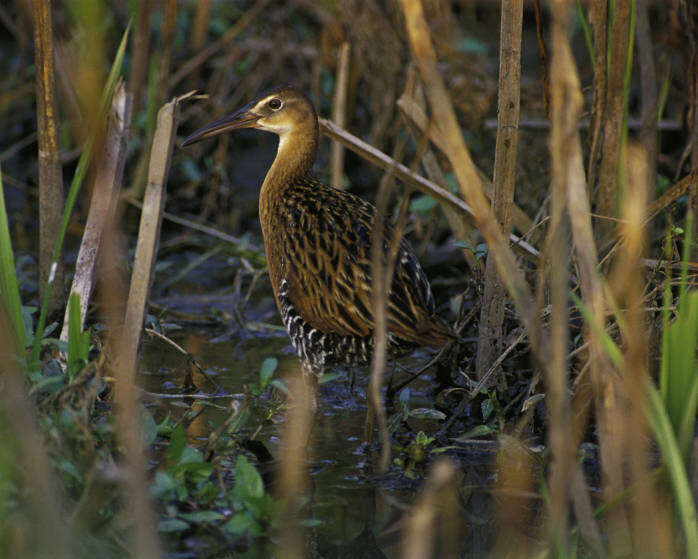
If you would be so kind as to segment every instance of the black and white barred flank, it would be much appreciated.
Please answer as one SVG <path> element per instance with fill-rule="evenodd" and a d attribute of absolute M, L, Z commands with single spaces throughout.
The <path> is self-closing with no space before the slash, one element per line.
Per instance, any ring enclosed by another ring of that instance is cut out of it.
<path fill-rule="evenodd" d="M 322 333 L 303 319 L 289 299 L 289 289 L 287 280 L 282 278 L 278 294 L 278 298 L 283 322 L 292 345 L 301 361 L 315 374 L 321 374 L 326 366 L 338 364 L 352 365 L 369 363 L 372 355 L 374 346 L 373 335 L 363 336 L 342 335 L 335 333 Z M 398 339 L 389 333 L 389 355 L 395 356 L 414 346 Z"/>

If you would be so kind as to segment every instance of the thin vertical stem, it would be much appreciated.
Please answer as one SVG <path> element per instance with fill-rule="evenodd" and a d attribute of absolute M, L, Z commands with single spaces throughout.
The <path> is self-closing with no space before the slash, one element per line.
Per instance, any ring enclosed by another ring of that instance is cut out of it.
<path fill-rule="evenodd" d="M 502 0 L 501 8 L 498 125 L 493 180 L 492 209 L 503 231 L 509 231 L 515 187 L 520 96 L 521 46 L 523 0 Z M 497 272 L 493 256 L 488 254 L 485 273 L 485 284 L 480 323 L 476 369 L 478 379 L 489 369 L 500 346 L 499 342 L 502 338 L 502 325 L 506 300 L 506 290 Z"/>
<path fill-rule="evenodd" d="M 605 103 L 606 109 L 603 119 L 603 155 L 600 166 L 599 184 L 596 213 L 608 217 L 615 217 L 618 193 L 618 175 L 620 163 L 626 93 L 624 86 L 628 64 L 631 22 L 631 0 L 614 0 L 609 40 L 610 54 L 608 78 Z M 613 221 L 609 219 L 600 219 L 597 229 L 597 239 L 605 238 L 613 228 Z"/>
<path fill-rule="evenodd" d="M 54 58 L 51 10 L 52 2 L 44 0 L 33 0 L 32 7 L 34 30 L 36 80 L 39 180 L 39 256 L 42 291 L 50 289 L 49 284 L 57 285 L 62 289 L 52 289 L 48 304 L 49 313 L 60 307 L 63 299 L 63 262 L 57 261 L 54 266 L 53 247 L 59 232 L 63 205 L 63 182 L 58 145 L 58 112 L 55 89 Z"/>
<path fill-rule="evenodd" d="M 348 42 L 344 42 L 339 48 L 337 63 L 337 71 L 335 83 L 335 88 L 332 111 L 332 120 L 339 126 L 345 128 L 348 83 L 349 67 L 350 45 Z M 342 189 L 342 184 L 344 161 L 344 147 L 337 142 L 333 142 L 331 148 L 330 162 L 331 174 L 331 187 Z"/>

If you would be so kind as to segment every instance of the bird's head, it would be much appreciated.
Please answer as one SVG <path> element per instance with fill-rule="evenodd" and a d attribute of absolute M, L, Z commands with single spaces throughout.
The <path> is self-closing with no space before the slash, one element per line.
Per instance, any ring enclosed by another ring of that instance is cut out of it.
<path fill-rule="evenodd" d="M 254 128 L 274 133 L 284 139 L 288 133 L 296 131 L 317 134 L 317 115 L 311 102 L 301 90 L 293 86 L 282 86 L 263 93 L 250 103 L 230 115 L 215 121 L 201 128 L 189 136 L 182 142 L 182 146 L 187 146 L 202 140 L 228 131 L 245 128 Z"/>

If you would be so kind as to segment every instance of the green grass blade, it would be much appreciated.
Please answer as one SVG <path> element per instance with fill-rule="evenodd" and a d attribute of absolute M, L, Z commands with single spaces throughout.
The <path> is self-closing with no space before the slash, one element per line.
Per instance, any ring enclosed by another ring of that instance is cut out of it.
<path fill-rule="evenodd" d="M 68 194 L 57 239 L 54 247 L 51 270 L 56 266 L 61 253 L 63 243 L 69 220 L 78 194 L 81 188 L 88 165 L 90 161 L 95 139 L 95 131 L 92 131 L 87 140 L 77 166 Z M 101 116 L 100 120 L 104 120 L 114 92 L 121 71 L 130 27 L 130 23 L 123 35 L 120 45 L 110 71 L 100 102 Z M 39 360 L 39 355 L 51 290 L 53 286 L 53 279 L 51 274 L 45 288 L 30 360 L 30 369 L 35 369 Z"/>
<path fill-rule="evenodd" d="M 621 368 L 624 362 L 623 356 L 621 351 L 617 345 L 603 327 L 603 326 L 596 321 L 582 301 L 574 292 L 570 292 L 570 296 L 574 303 L 581 313 L 583 317 L 590 326 L 595 335 L 601 340 L 602 346 L 615 366 Z"/>
<path fill-rule="evenodd" d="M 682 456 L 687 462 L 690 451 L 695 426 L 696 414 L 698 407 L 698 360 L 694 349 L 698 346 L 698 290 L 685 296 L 684 306 L 681 310 L 681 314 L 672 327 L 677 330 L 678 346 L 677 350 L 681 352 L 676 368 L 672 367 L 671 374 L 679 377 L 679 388 L 676 395 L 678 401 L 672 403 L 675 408 L 677 436 Z"/>
<path fill-rule="evenodd" d="M 663 297 L 662 324 L 662 354 L 660 364 L 659 380 L 660 384 L 660 392 L 665 403 L 668 396 L 669 368 L 669 339 L 670 309 L 672 304 L 671 281 L 672 272 L 669 263 L 671 259 L 671 235 L 668 228 L 665 237 L 665 262 L 664 267 L 666 276 Z"/>
<path fill-rule="evenodd" d="M 688 278 L 688 264 L 690 257 L 693 240 L 692 232 L 693 226 L 692 220 L 693 218 L 693 212 L 689 209 L 687 212 L 685 233 L 682 254 L 682 262 L 680 274 L 679 299 L 678 307 L 680 313 L 684 303 Z"/>
<path fill-rule="evenodd" d="M 676 499 L 676 506 L 683 529 L 686 548 L 686 557 L 698 557 L 698 528 L 696 512 L 689 481 L 674 433 L 660 394 L 651 383 L 648 387 L 649 399 L 649 420 L 657 442 L 663 454 Z"/>
<path fill-rule="evenodd" d="M 577 10 L 577 15 L 583 30 L 584 35 L 587 47 L 589 53 L 590 61 L 594 62 L 594 46 L 593 42 L 591 29 L 587 20 L 584 14 L 582 5 L 581 0 L 577 0 L 576 4 Z"/>
<path fill-rule="evenodd" d="M 80 296 L 76 293 L 72 293 L 69 299 L 69 324 L 68 335 L 67 368 L 69 378 L 74 378 L 82 369 L 87 364 L 89 352 L 89 343 L 90 337 L 88 332 L 82 333 L 80 305 Z"/>
<path fill-rule="evenodd" d="M 4 201 L 4 191 L 2 181 L 2 173 L 0 169 L 0 301 L 5 308 L 14 331 L 16 354 L 23 356 L 26 343 L 26 338 L 21 306 L 21 302 L 9 229 L 9 224 Z"/>

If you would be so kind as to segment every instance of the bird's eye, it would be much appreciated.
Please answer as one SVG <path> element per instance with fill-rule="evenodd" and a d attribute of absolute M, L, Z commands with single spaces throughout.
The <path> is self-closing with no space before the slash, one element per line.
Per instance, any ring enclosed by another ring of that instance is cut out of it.
<path fill-rule="evenodd" d="M 282 104 L 281 100 L 277 98 L 274 98 L 270 100 L 268 104 L 271 109 L 276 110 L 280 109 L 282 105 Z"/>

